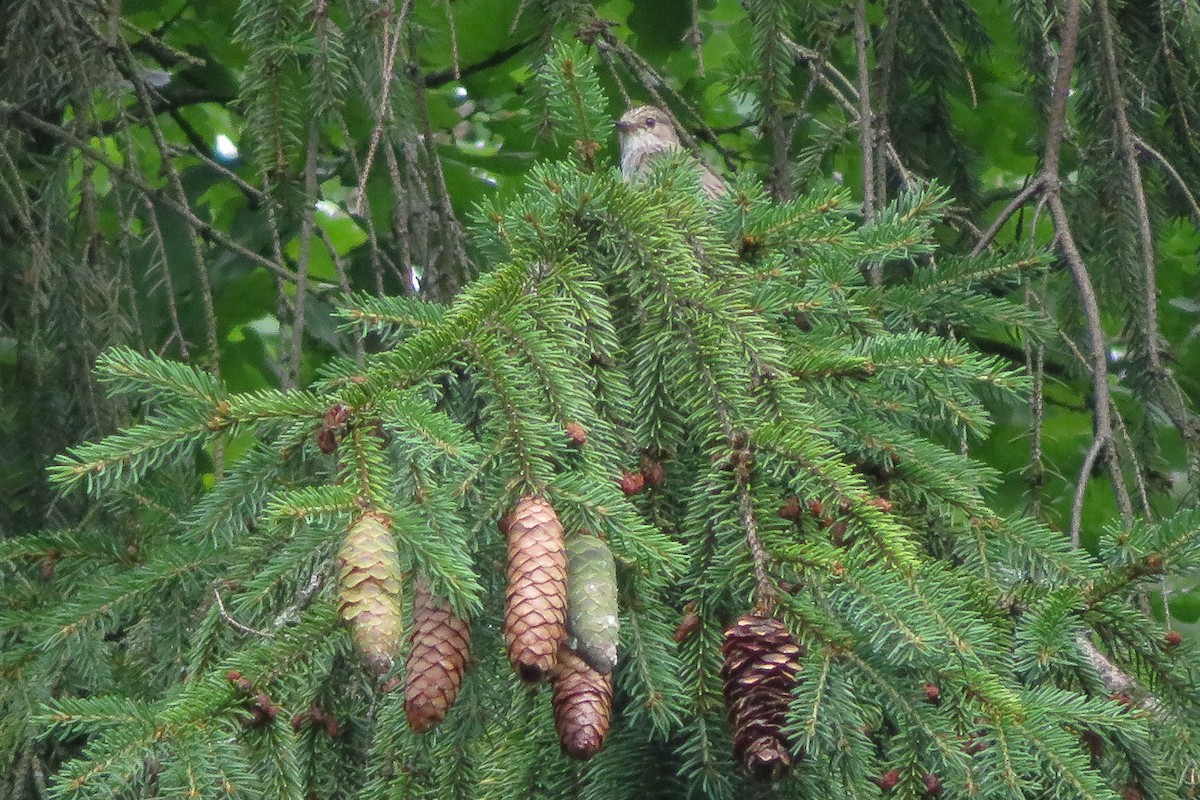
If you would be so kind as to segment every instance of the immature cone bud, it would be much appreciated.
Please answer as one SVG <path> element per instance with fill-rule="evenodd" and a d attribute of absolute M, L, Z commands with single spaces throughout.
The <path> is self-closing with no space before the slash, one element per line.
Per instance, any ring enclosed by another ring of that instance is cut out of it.
<path fill-rule="evenodd" d="M 418 577 L 414 584 L 412 645 L 406 663 L 405 711 L 411 729 L 418 734 L 427 731 L 441 723 L 455 699 L 468 663 L 471 631 L 469 623 L 454 614 L 448 602 L 434 596 L 424 581 Z"/>
<path fill-rule="evenodd" d="M 351 526 L 338 555 L 339 577 L 339 609 L 342 618 L 350 624 L 354 644 L 370 670 L 380 676 L 389 669 L 400 642 L 401 626 L 399 556 L 386 518 L 376 512 L 367 511 Z"/>
<path fill-rule="evenodd" d="M 556 727 L 563 752 L 574 759 L 585 760 L 595 755 L 602 748 L 610 723 L 612 694 L 611 676 L 599 673 L 570 648 L 565 646 L 559 652 L 557 665 L 553 680 L 552 702 Z"/>
<path fill-rule="evenodd" d="M 566 635 L 566 554 L 563 529 L 552 507 L 540 496 L 524 496 L 504 521 L 507 538 L 507 586 L 504 631 L 510 662 L 523 681 L 536 682 L 546 677 L 554 667 L 559 646 Z"/>
<path fill-rule="evenodd" d="M 725 631 L 724 660 L 721 672 L 728 715 L 733 732 L 735 754 L 754 776 L 774 781 L 790 769 L 792 761 L 789 745 L 783 734 L 787 711 L 799 666 L 798 658 L 803 654 L 781 621 L 774 618 L 754 614 L 743 616 Z"/>
<path fill-rule="evenodd" d="M 607 545 L 597 537 L 585 533 L 571 536 L 567 542 L 568 564 L 568 631 L 573 639 L 572 645 L 577 653 L 592 667 L 603 674 L 610 674 L 617 661 L 617 648 L 619 629 L 616 575 L 613 557 Z"/>

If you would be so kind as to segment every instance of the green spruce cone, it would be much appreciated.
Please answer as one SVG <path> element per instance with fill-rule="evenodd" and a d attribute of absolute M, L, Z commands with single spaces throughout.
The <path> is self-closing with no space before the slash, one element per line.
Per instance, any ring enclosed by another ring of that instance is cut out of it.
<path fill-rule="evenodd" d="M 615 566 L 612 554 L 606 543 L 593 535 L 581 533 L 569 538 L 567 542 L 568 568 L 568 631 L 573 640 L 573 650 L 600 674 L 610 674 L 617 663 L 617 647 L 619 631 L 617 589 Z"/>
<path fill-rule="evenodd" d="M 398 551 L 390 531 L 390 521 L 378 512 L 366 511 L 350 528 L 338 555 L 339 579 L 339 609 L 342 619 L 350 624 L 353 641 L 368 668 L 377 675 L 382 675 L 390 669 L 401 640 L 401 589 Z"/>

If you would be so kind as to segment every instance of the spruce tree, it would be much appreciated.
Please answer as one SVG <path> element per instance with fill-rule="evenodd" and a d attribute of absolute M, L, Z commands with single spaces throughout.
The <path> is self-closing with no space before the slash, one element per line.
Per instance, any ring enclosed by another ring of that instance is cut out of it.
<path fill-rule="evenodd" d="M 134 418 L 116 433 L 68 448 L 49 471 L 58 490 L 86 512 L 73 524 L 0 541 L 0 750 L 12 768 L 11 794 L 71 797 L 693 797 L 778 796 L 1156 797 L 1195 792 L 1198 763 L 1194 645 L 1156 622 L 1145 599 L 1161 580 L 1200 567 L 1200 517 L 1186 510 L 1160 521 L 1114 522 L 1093 554 L 1033 516 L 995 510 L 999 473 L 970 454 L 992 432 L 994 412 L 1019 408 L 1037 388 L 1009 360 L 982 352 L 963 331 L 1008 329 L 1032 350 L 1053 340 L 1053 326 L 1015 293 L 1055 269 L 1054 256 L 1038 246 L 971 255 L 938 248 L 951 200 L 936 182 L 916 182 L 864 206 L 832 179 L 792 192 L 739 173 L 726 196 L 708 199 L 687 156 L 663 159 L 646 180 L 628 185 L 604 150 L 614 133 L 596 59 L 585 45 L 558 43 L 537 77 L 561 156 L 533 165 L 518 192 L 472 211 L 468 246 L 434 247 L 461 234 L 453 214 L 442 216 L 422 244 L 439 285 L 415 292 L 321 291 L 338 306 L 337 356 L 306 381 L 302 361 L 303 314 L 289 320 L 296 343 L 276 388 L 238 391 L 214 362 L 199 366 L 130 347 L 107 348 L 96 363 L 97 380 Z M 332 112 L 347 67 L 336 59 L 297 60 L 300 15 L 249 2 L 238 12 L 259 105 L 245 111 L 261 137 L 255 156 L 274 180 L 262 199 L 301 216 L 311 246 L 316 222 L 304 202 L 316 174 L 284 174 L 320 136 L 302 109 L 271 106 L 295 82 L 325 88 L 313 118 Z M 750 3 L 757 45 L 776 38 L 787 4 Z M 792 91 L 787 76 L 767 71 L 763 98 Z M 183 238 L 202 251 L 212 233 L 192 219 Z M 308 34 L 337 56 L 336 35 L 317 22 Z"/>

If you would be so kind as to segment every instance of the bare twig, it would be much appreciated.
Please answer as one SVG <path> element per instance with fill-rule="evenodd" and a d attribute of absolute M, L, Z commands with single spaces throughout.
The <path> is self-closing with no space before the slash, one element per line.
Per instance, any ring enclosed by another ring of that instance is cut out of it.
<path fill-rule="evenodd" d="M 1179 190 L 1184 196 L 1191 210 L 1194 224 L 1200 226 L 1200 207 L 1195 196 L 1191 191 L 1187 183 L 1167 158 L 1143 139 L 1134 134 L 1133 143 L 1138 149 L 1157 160 Z"/>
<path fill-rule="evenodd" d="M 1129 696 L 1138 706 L 1147 710 L 1156 711 L 1162 710 L 1161 704 L 1156 697 L 1144 689 L 1135 678 L 1116 665 L 1102 652 L 1095 646 L 1085 633 L 1079 633 L 1076 637 L 1076 644 L 1091 663 L 1109 693 Z"/>
<path fill-rule="evenodd" d="M 228 624 L 241 632 L 265 638 L 272 638 L 273 634 L 253 628 L 242 623 L 237 620 L 229 613 L 224 605 L 220 594 L 218 590 L 214 588 L 213 593 L 221 616 Z"/>
<path fill-rule="evenodd" d="M 1128 525 L 1132 519 L 1132 508 L 1124 482 L 1113 438 L 1110 415 L 1111 399 L 1108 384 L 1107 349 L 1097 297 L 1086 265 L 1078 249 L 1061 195 L 1060 162 L 1066 127 L 1067 105 L 1076 56 L 1080 23 L 1081 0 L 1068 0 L 1062 27 L 1058 67 L 1052 87 L 1042 174 L 1046 202 L 1054 222 L 1058 240 L 1083 307 L 1089 342 L 1089 359 L 1092 369 L 1094 440 L 1080 475 L 1070 525 L 1073 541 L 1077 541 L 1082 511 L 1081 499 L 1091 472 L 1089 461 L 1104 453 L 1117 500 Z"/>
<path fill-rule="evenodd" d="M 869 225 L 875 217 L 874 140 L 871 103 L 870 98 L 870 76 L 868 64 L 867 45 L 866 0 L 857 0 L 854 15 L 854 26 L 857 66 L 857 82 L 859 121 L 859 138 L 861 151 L 863 190 L 863 210 L 864 218 Z M 871 276 L 873 285 L 879 285 L 881 278 L 878 266 L 873 266 Z"/>
<path fill-rule="evenodd" d="M 10 103 L 0 100 L 0 112 L 7 113 L 19 121 L 23 126 L 40 131 L 76 149 L 82 157 L 104 165 L 112 175 L 119 178 L 151 200 L 163 203 L 182 215 L 188 223 L 194 226 L 202 233 L 204 238 L 261 266 L 288 282 L 295 283 L 298 279 L 296 275 L 281 263 L 274 262 L 251 250 L 196 215 L 189 205 L 181 202 L 163 191 L 148 184 L 139 173 L 113 161 L 103 153 L 94 149 L 84 140 L 61 127 L 48 123 Z M 329 290 L 321 287 L 309 286 L 310 290 L 321 294 Z"/>
<path fill-rule="evenodd" d="M 365 195 L 366 185 L 383 132 L 385 123 L 391 118 L 390 103 L 390 95 L 395 76 L 395 66 L 404 28 L 405 19 L 412 8 L 415 0 L 406 0 L 402 6 L 392 32 L 392 24 L 390 20 L 385 20 L 383 31 L 383 43 L 381 73 L 383 81 L 379 105 L 364 164 L 359 177 L 358 190 L 359 196 Z"/>
<path fill-rule="evenodd" d="M 1043 175 L 1040 174 L 1027 182 L 1025 186 L 1009 203 L 980 237 L 971 252 L 972 258 L 980 255 L 995 238 L 998 233 L 1012 216 L 1025 205 L 1028 201 L 1042 190 L 1044 184 Z"/>

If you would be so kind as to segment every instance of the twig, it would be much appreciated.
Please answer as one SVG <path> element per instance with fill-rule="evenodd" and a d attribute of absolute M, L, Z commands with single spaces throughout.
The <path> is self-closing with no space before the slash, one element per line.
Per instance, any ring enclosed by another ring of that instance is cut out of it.
<path fill-rule="evenodd" d="M 308 583 L 297 591 L 292 604 L 279 613 L 273 621 L 272 626 L 277 629 L 289 624 L 293 624 L 299 620 L 299 612 L 309 607 L 324 584 L 327 577 L 323 571 L 316 571 L 311 575 Z"/>
<path fill-rule="evenodd" d="M 1132 508 L 1120 469 L 1111 428 L 1106 345 L 1097 298 L 1086 266 L 1075 242 L 1070 221 L 1061 197 L 1060 161 L 1066 126 L 1066 109 L 1075 62 L 1079 33 L 1081 0 L 1069 0 L 1063 22 L 1057 73 L 1053 82 L 1042 173 L 1046 202 L 1054 222 L 1058 240 L 1083 306 L 1089 341 L 1090 359 L 1093 372 L 1094 442 L 1088 454 L 1105 455 L 1118 504 L 1127 523 L 1132 520 Z M 1071 530 L 1076 532 L 1080 525 L 1081 508 L 1079 500 L 1087 486 L 1081 484 L 1076 491 L 1076 507 L 1072 510 Z M 1085 485 L 1091 476 L 1090 470 L 1081 472 L 1080 482 Z"/>
<path fill-rule="evenodd" d="M 699 25 L 699 5 L 698 0 L 691 0 L 691 14 L 692 24 L 684 33 L 683 40 L 692 44 L 696 58 L 699 77 L 705 77 L 705 68 L 702 49 L 703 35 Z"/>
<path fill-rule="evenodd" d="M 221 616 L 228 624 L 241 632 L 265 638 L 273 638 L 273 634 L 268 632 L 262 631 L 243 624 L 230 615 L 224 605 L 218 590 L 214 588 L 213 593 Z"/>
<path fill-rule="evenodd" d="M 1166 157 L 1147 142 L 1135 134 L 1133 138 L 1134 145 L 1141 151 L 1155 158 L 1161 165 L 1178 189 L 1184 196 L 1191 210 L 1194 224 L 1200 227 L 1200 206 L 1186 182 Z"/>
<path fill-rule="evenodd" d="M 859 123 L 859 138 L 861 151 L 863 192 L 863 212 L 866 223 L 870 224 L 875 218 L 874 148 L 872 114 L 869 83 L 870 79 L 867 51 L 866 0 L 857 0 L 854 15 L 854 29 L 857 65 L 857 80 Z M 871 278 L 872 285 L 879 285 L 881 278 L 881 265 L 872 265 Z"/>
<path fill-rule="evenodd" d="M 857 124 L 861 116 L 857 105 L 858 92 L 853 83 L 826 59 L 821 53 L 799 44 L 784 35 L 780 38 L 798 62 L 809 67 L 818 81 Z M 916 174 L 905 166 L 894 146 L 891 142 L 883 142 L 883 148 L 886 159 L 899 174 L 903 187 L 908 188 L 917 183 Z"/>
<path fill-rule="evenodd" d="M 111 160 L 104 154 L 91 148 L 83 139 L 54 124 L 48 123 L 9 102 L 0 100 L 0 112 L 5 112 L 18 120 L 24 126 L 47 134 L 76 149 L 82 157 L 104 165 L 112 175 L 119 177 L 148 198 L 171 207 L 199 230 L 205 238 L 265 268 L 286 281 L 293 283 L 298 281 L 297 275 L 281 264 L 266 258 L 241 244 L 196 215 L 189 205 L 181 203 L 160 189 L 150 186 L 141 175 Z M 331 289 L 310 285 L 309 289 L 322 295 Z"/>
<path fill-rule="evenodd" d="M 380 102 L 371 136 L 365 161 L 359 177 L 358 190 L 360 196 L 365 195 L 366 185 L 383 132 L 385 121 L 390 119 L 390 94 L 395 76 L 394 71 L 397 55 L 403 31 L 404 22 L 413 5 L 416 0 L 407 0 L 402 6 L 395 25 L 395 32 L 389 40 L 391 21 L 386 19 L 383 32 L 383 62 L 381 66 L 383 81 Z"/>
<path fill-rule="evenodd" d="M 1026 184 L 1024 188 L 1016 195 L 984 232 L 970 253 L 971 257 L 977 257 L 984 251 L 1011 217 L 1042 189 L 1044 184 L 1043 175 L 1039 174 Z"/>
<path fill-rule="evenodd" d="M 1076 644 L 1091 663 L 1103 683 L 1110 694 L 1121 694 L 1131 697 L 1139 707 L 1153 711 L 1163 710 L 1160 701 L 1141 686 L 1136 679 L 1116 665 L 1092 643 L 1086 634 L 1080 632 L 1076 637 Z"/>
<path fill-rule="evenodd" d="M 1161 379 L 1163 370 L 1158 339 L 1159 330 L 1155 270 L 1154 240 L 1140 167 L 1136 153 L 1135 138 L 1126 113 L 1126 102 L 1120 78 L 1107 1 L 1096 0 L 1095 7 L 1099 25 L 1103 62 L 1113 109 L 1116 144 L 1127 174 L 1136 210 L 1138 240 L 1142 264 L 1142 298 L 1144 319 L 1143 344 L 1155 382 Z"/>
<path fill-rule="evenodd" d="M 1095 462 L 1103 449 L 1111 443 L 1098 436 L 1094 436 L 1079 472 L 1079 478 L 1076 484 L 1069 526 L 1069 533 L 1073 548 L 1079 548 L 1081 541 L 1081 529 L 1084 500 L 1089 478 L 1095 466 Z"/>

